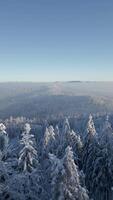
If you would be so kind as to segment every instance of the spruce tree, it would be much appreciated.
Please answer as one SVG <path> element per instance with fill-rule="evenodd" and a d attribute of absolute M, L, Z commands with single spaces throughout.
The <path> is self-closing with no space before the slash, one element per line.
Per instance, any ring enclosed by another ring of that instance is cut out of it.
<path fill-rule="evenodd" d="M 4 124 L 2 122 L 0 125 L 0 144 L 1 158 L 2 159 L 6 158 L 7 153 L 8 141 L 9 141 L 7 131 L 6 133 L 6 128 Z"/>
<path fill-rule="evenodd" d="M 52 160 L 52 193 L 53 195 L 52 200 L 66 200 L 64 199 L 73 200 L 89 200 L 86 189 L 82 187 L 80 182 L 80 178 L 77 165 L 75 163 L 73 158 L 73 154 L 72 150 L 69 146 L 66 148 L 65 155 L 62 159 L 57 159 L 56 156 L 52 155 L 50 155 L 50 160 Z"/>
<path fill-rule="evenodd" d="M 84 174 L 86 171 L 86 166 L 87 160 L 89 156 L 90 152 L 90 148 L 88 147 L 90 147 L 94 144 L 92 143 L 95 143 L 96 135 L 96 131 L 95 126 L 94 124 L 92 115 L 90 113 L 88 123 L 87 122 L 86 135 L 84 140 L 83 149 L 82 162 Z"/>
<path fill-rule="evenodd" d="M 53 126 L 49 126 L 48 129 L 46 126 L 46 129 L 43 140 L 43 145 L 42 154 L 46 156 L 46 154 L 47 156 L 49 152 L 52 153 L 53 153 L 55 149 L 54 150 L 55 142 L 55 134 Z"/>
<path fill-rule="evenodd" d="M 20 150 L 19 159 L 19 167 L 20 167 L 22 171 L 26 172 L 30 172 L 32 171 L 34 167 L 37 162 L 37 152 L 35 148 L 33 146 L 34 135 L 30 134 L 30 131 L 31 129 L 29 124 L 25 124 L 24 128 L 24 132 L 22 134 L 22 138 L 20 142 L 21 143 L 23 147 L 21 151 Z"/>

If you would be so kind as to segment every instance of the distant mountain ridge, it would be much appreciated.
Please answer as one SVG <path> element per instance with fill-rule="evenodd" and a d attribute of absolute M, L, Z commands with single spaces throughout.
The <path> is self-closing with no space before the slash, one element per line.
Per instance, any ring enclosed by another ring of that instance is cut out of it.
<path fill-rule="evenodd" d="M 83 113 L 94 112 L 113 111 L 113 82 L 88 82 L 70 81 L 68 82 L 64 82 L 42 83 L 33 83 L 29 82 L 23 83 L 24 82 L 8 83 L 0 83 L 0 117 L 8 117 L 11 115 L 17 116 L 20 115 L 27 116 L 25 115 L 31 116 L 35 116 L 42 113 L 46 116 L 48 114 L 52 114 L 57 115 L 61 112 L 65 114 L 74 114 L 74 112 L 79 112 Z"/>

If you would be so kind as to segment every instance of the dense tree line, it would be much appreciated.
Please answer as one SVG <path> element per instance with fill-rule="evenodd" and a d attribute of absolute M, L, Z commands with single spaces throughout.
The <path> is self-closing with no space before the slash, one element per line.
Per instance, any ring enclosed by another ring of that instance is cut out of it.
<path fill-rule="evenodd" d="M 88 119 L 86 115 L 78 119 L 78 118 L 65 117 L 60 119 L 46 120 L 40 122 L 35 119 L 27 119 L 23 117 L 14 119 L 12 116 L 9 120 L 1 120 L 0 127 L 0 199 L 3 200 L 113 200 L 113 133 L 111 119 L 112 121 L 112 116 L 101 116 L 95 115 L 93 116 L 90 114 Z"/>

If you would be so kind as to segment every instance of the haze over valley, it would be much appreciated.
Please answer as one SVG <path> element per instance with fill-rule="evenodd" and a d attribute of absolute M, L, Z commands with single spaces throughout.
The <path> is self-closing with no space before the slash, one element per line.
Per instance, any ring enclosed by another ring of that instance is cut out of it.
<path fill-rule="evenodd" d="M 88 82 L 72 81 L 69 82 L 63 82 L 41 83 L 34 83 L 30 82 L 26 83 L 22 82 L 8 83 L 0 83 L 0 117 L 4 117 L 6 118 L 12 116 L 21 116 L 36 117 L 37 115 L 46 117 L 48 115 L 59 115 L 63 113 L 71 115 L 78 112 L 78 113 L 103 112 L 113 112 L 113 82 Z"/>

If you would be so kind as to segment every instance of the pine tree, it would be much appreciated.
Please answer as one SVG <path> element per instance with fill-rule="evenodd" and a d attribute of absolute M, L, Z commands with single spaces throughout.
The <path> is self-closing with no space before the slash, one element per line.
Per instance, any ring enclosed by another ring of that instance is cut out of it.
<path fill-rule="evenodd" d="M 53 153 L 55 144 L 55 134 L 53 126 L 49 126 L 48 129 L 46 126 L 46 129 L 43 140 L 43 151 L 42 149 L 43 153 L 41 154 L 46 155 L 50 152 L 51 153 Z"/>
<path fill-rule="evenodd" d="M 30 134 L 30 130 L 31 130 L 30 124 L 25 124 L 24 128 L 24 132 L 22 134 L 22 138 L 20 142 L 22 146 L 22 150 L 20 151 L 19 160 L 18 165 L 19 163 L 19 169 L 20 169 L 22 173 L 17 173 L 13 174 L 11 179 L 10 180 L 10 188 L 12 195 L 12 199 L 23 200 L 31 200 L 43 199 L 43 194 L 44 196 L 45 192 L 43 189 L 42 182 L 42 172 L 39 165 L 37 155 L 37 151 L 35 150 L 33 140 L 34 142 L 34 135 Z"/>
<path fill-rule="evenodd" d="M 36 157 L 37 159 L 37 152 L 33 146 L 34 135 L 30 134 L 30 131 L 31 129 L 29 124 L 25 124 L 24 128 L 24 132 L 22 134 L 22 138 L 20 142 L 23 146 L 22 150 L 20 151 L 19 160 L 19 165 L 21 169 L 25 172 L 31 172 L 37 162 Z"/>
<path fill-rule="evenodd" d="M 102 147 L 103 145 L 105 147 L 106 144 L 108 147 L 108 143 L 111 147 L 112 149 L 113 144 L 112 139 L 113 141 L 113 130 L 110 122 L 109 121 L 109 117 L 107 114 L 106 119 L 103 125 L 102 131 L 102 135 L 100 139 L 100 143 Z"/>
<path fill-rule="evenodd" d="M 84 174 L 86 171 L 86 166 L 87 160 L 89 156 L 90 152 L 90 148 L 88 147 L 92 147 L 90 146 L 94 144 L 92 143 L 95 143 L 97 133 L 96 135 L 96 131 L 95 126 L 94 124 L 92 115 L 90 113 L 89 119 L 87 124 L 86 135 L 84 141 L 83 149 L 82 162 Z"/>
<path fill-rule="evenodd" d="M 73 151 L 75 160 L 77 159 L 79 163 L 81 156 L 82 152 L 83 144 L 81 140 L 80 135 L 76 134 L 73 130 L 69 132 L 68 137 L 68 145 L 71 146 Z"/>
<path fill-rule="evenodd" d="M 9 177 L 8 171 L 7 168 L 7 162 L 3 160 L 2 159 L 2 158 L 0 160 L 0 200 L 11 200 L 9 199 L 13 200 L 10 188 Z M 1 158 L 2 156 L 2 154 L 1 152 L 0 156 Z"/>
<path fill-rule="evenodd" d="M 51 200 L 62 200 L 60 196 L 61 194 L 62 178 L 62 177 L 64 173 L 64 169 L 62 160 L 57 158 L 54 154 L 50 154 L 49 152 L 49 157 L 51 164 L 51 180 L 52 178 L 51 187 Z"/>
<path fill-rule="evenodd" d="M 93 173 L 95 163 L 98 157 L 98 153 L 100 150 L 98 141 L 97 141 L 95 137 L 93 140 L 89 145 L 88 155 L 85 165 L 85 170 L 86 168 L 85 175 L 85 182 L 86 186 L 88 189 L 90 193 L 90 196 L 92 196 L 93 190 L 92 184 L 93 180 L 94 176 L 93 178 L 93 174 L 92 171 Z"/>
<path fill-rule="evenodd" d="M 68 138 L 71 131 L 70 125 L 68 119 L 69 118 L 65 118 L 63 123 L 62 130 L 60 136 L 60 141 L 57 152 L 57 156 L 60 158 L 62 158 L 63 154 L 64 156 L 65 149 L 68 145 L 69 143 Z"/>
<path fill-rule="evenodd" d="M 94 124 L 92 115 L 90 114 L 89 116 L 89 120 L 87 126 L 87 132 L 90 137 L 95 136 L 96 135 L 96 131 L 95 126 Z"/>
<path fill-rule="evenodd" d="M 63 123 L 63 129 L 62 127 L 63 136 L 67 134 L 70 130 L 70 126 L 68 118 L 65 118 L 64 122 Z"/>
<path fill-rule="evenodd" d="M 66 197 L 66 199 L 75 200 L 73 199 L 77 200 L 75 199 L 79 200 L 78 199 L 82 200 L 85 199 L 83 200 L 89 199 L 87 195 L 87 193 L 84 187 L 83 189 L 80 184 L 80 178 L 77 165 L 75 163 L 73 158 L 73 154 L 72 149 L 68 146 L 66 149 L 64 158 L 63 159 L 63 164 L 65 169 L 64 182 L 66 183 L 66 187 L 64 188 Z"/>
<path fill-rule="evenodd" d="M 6 164 L 2 161 L 0 161 L 0 198 L 1 200 L 5 199 L 5 197 L 9 196 L 8 189 L 9 189 L 8 186 L 8 176 L 7 171 L 5 165 Z"/>
<path fill-rule="evenodd" d="M 62 132 L 60 140 L 61 141 L 61 145 L 67 146 L 67 142 L 68 134 L 69 134 L 71 130 L 70 125 L 68 119 L 69 118 L 65 118 L 64 122 L 63 123 Z"/>
<path fill-rule="evenodd" d="M 55 127 L 55 135 L 57 139 L 59 138 L 60 130 L 59 131 L 59 126 L 57 124 Z"/>
<path fill-rule="evenodd" d="M 51 159 L 54 164 L 52 164 L 52 191 L 53 195 L 52 200 L 66 200 L 64 199 L 73 200 L 89 200 L 86 189 L 81 186 L 80 182 L 80 178 L 77 165 L 75 163 L 73 157 L 73 153 L 70 147 L 69 146 L 66 148 L 65 155 L 63 158 L 64 159 L 57 159 L 56 156 L 50 155 L 50 161 Z"/>
<path fill-rule="evenodd" d="M 105 148 L 101 149 L 100 148 L 100 152 L 99 150 L 98 155 L 94 163 L 94 167 L 93 167 L 91 183 L 92 185 L 92 196 L 94 200 L 104 200 L 102 199 L 107 200 L 111 200 L 111 191 L 112 193 L 111 189 L 113 184 L 112 183 L 112 177 L 109 171 L 109 153 L 107 149 Z"/>
<path fill-rule="evenodd" d="M 7 134 L 5 125 L 2 123 L 0 125 L 0 150 L 2 154 L 1 159 L 4 159 L 6 157 L 8 144 L 9 139 L 8 138 L 8 134 Z"/>
<path fill-rule="evenodd" d="M 96 199 L 101 200 L 105 199 L 106 200 L 111 200 L 111 195 L 112 191 L 111 189 L 113 185 L 113 153 L 112 155 L 113 149 L 113 131 L 107 115 L 107 117 L 103 127 L 101 140 L 100 141 L 100 149 L 98 150 L 97 157 L 93 165 L 94 166 L 92 172 L 92 193 L 94 197 L 92 197 L 96 200 Z"/>

